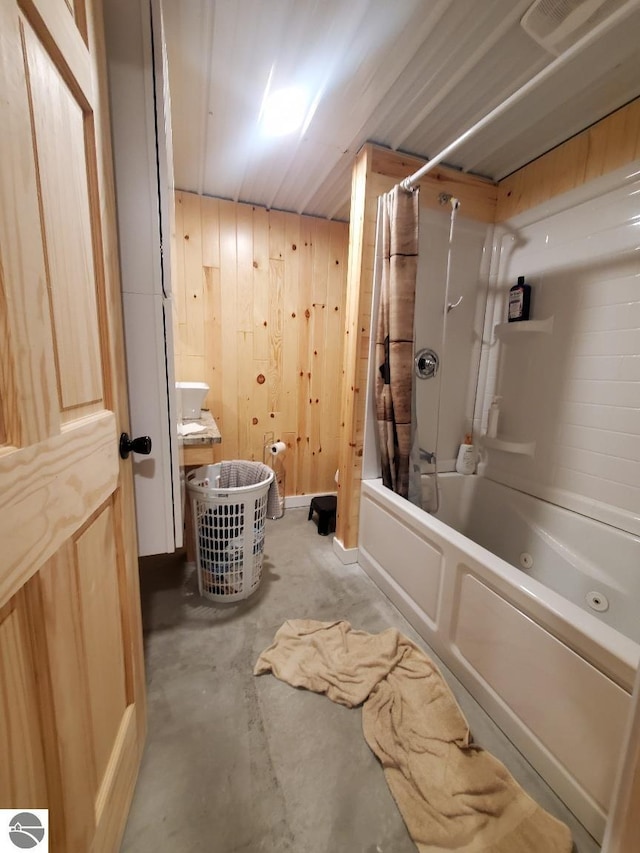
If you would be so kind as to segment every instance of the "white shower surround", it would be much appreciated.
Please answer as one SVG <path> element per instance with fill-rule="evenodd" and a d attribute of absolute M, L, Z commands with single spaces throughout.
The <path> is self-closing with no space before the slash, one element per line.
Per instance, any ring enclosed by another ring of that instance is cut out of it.
<path fill-rule="evenodd" d="M 498 433 L 521 442 L 536 441 L 534 456 L 490 450 L 485 473 L 492 479 L 625 530 L 640 535 L 640 160 L 496 227 L 474 425 L 477 437 L 486 429 L 488 408 L 494 393 L 502 396 Z M 508 341 L 496 341 L 495 326 L 505 320 L 508 288 L 523 274 L 532 285 L 532 319 L 553 322 L 551 333 L 514 334 Z"/>
<path fill-rule="evenodd" d="M 489 276 L 493 227 L 465 218 L 462 208 L 455 221 L 448 302 L 460 304 L 447 313 L 446 341 L 442 342 L 442 311 L 444 306 L 450 217 L 450 209 L 448 205 L 438 210 L 433 210 L 425 206 L 420 209 L 419 253 L 415 307 L 415 350 L 427 347 L 434 349 L 440 357 L 441 365 L 436 377 L 416 382 L 416 410 L 420 446 L 429 451 L 438 447 L 439 470 L 453 471 L 459 446 L 472 427 Z M 430 415 L 436 408 L 442 382 L 442 400 L 436 440 L 436 425 Z"/>
<path fill-rule="evenodd" d="M 401 499 L 382 486 L 376 456 L 372 396 L 368 400 L 359 543 L 359 563 L 456 674 L 594 836 L 602 840 L 640 654 L 640 647 L 627 637 L 446 524 Z M 571 211 L 564 221 L 582 226 L 589 216 L 613 215 L 607 247 L 611 254 L 632 249 L 638 230 L 638 165 L 633 164 L 562 197 L 520 219 L 516 227 L 526 226 Z M 504 262 L 496 266 L 505 231 L 497 236 L 491 275 L 475 430 L 479 434 L 499 373 L 492 332 L 494 322 L 502 320 L 502 299 L 514 266 Z M 529 489 L 523 478 L 503 476 L 511 461 L 522 467 L 523 460 L 495 450 L 493 455 L 504 462 L 497 477 L 540 497 L 637 533 L 633 516 L 585 495 L 542 484 Z M 513 399 L 506 420 L 519 426 Z M 542 516 L 558 508 L 539 502 Z M 626 337 L 635 342 L 640 332 L 632 327 Z M 635 371 L 640 359 L 635 357 L 624 369 Z M 598 251 L 590 255 L 588 267 L 598 260 Z M 640 347 L 632 347 L 628 355 L 639 355 Z M 589 248 L 597 241 L 586 235 Z M 546 530 L 549 540 L 558 535 Z M 623 202 L 622 216 L 615 212 Z"/>

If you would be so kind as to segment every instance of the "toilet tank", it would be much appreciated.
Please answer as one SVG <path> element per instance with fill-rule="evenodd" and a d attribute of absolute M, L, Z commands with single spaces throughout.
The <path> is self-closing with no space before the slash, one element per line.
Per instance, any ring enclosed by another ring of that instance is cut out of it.
<path fill-rule="evenodd" d="M 207 383 L 199 382 L 176 382 L 176 387 L 179 399 L 179 412 L 181 420 L 185 420 L 200 419 L 202 407 L 205 397 L 210 389 Z"/>

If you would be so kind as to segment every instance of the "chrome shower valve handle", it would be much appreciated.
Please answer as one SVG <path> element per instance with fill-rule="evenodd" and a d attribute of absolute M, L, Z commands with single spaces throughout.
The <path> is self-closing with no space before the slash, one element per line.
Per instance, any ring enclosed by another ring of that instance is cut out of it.
<path fill-rule="evenodd" d="M 435 351 L 429 348 L 423 348 L 416 353 L 414 361 L 416 375 L 422 379 L 429 379 L 436 375 L 439 365 L 439 357 Z"/>

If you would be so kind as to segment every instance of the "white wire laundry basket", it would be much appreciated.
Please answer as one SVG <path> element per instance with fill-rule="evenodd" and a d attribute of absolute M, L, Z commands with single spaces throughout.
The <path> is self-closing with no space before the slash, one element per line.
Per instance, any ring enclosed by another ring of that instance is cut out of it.
<path fill-rule="evenodd" d="M 191 502 L 195 535 L 195 547 L 199 592 L 203 596 L 216 601 L 232 602 L 246 598 L 256 590 L 261 581 L 268 491 L 274 476 L 272 472 L 257 484 L 223 489 L 219 487 L 221 463 L 198 467 L 187 475 L 187 486 Z"/>

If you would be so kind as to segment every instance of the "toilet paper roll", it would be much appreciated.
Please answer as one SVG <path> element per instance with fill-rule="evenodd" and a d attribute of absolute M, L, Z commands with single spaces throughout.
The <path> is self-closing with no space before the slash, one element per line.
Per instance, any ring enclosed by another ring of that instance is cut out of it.
<path fill-rule="evenodd" d="M 283 441 L 278 441 L 270 446 L 270 454 L 275 457 L 281 455 L 285 452 L 287 448 L 286 443 L 282 442 Z"/>

